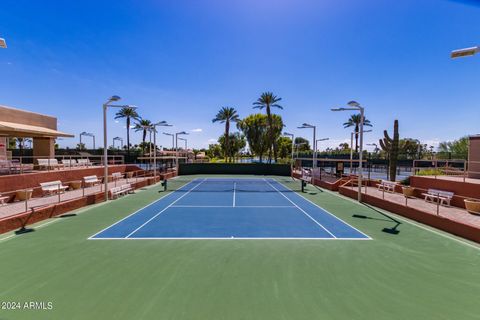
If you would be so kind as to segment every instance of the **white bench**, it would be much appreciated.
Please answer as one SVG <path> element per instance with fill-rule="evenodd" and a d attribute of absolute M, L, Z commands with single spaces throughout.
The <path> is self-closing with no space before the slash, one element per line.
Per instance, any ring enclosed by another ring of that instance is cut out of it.
<path fill-rule="evenodd" d="M 53 158 L 54 159 L 37 159 L 37 162 L 40 170 L 44 169 L 48 170 L 50 169 L 54 169 L 64 167 L 64 165 L 59 163 L 58 164 L 58 160 Z"/>
<path fill-rule="evenodd" d="M 87 176 L 83 177 L 84 185 L 87 186 L 94 186 L 100 184 L 101 182 L 96 175 L 91 175 L 93 176 Z"/>
<path fill-rule="evenodd" d="M 74 159 L 64 159 L 61 161 L 64 166 L 67 167 L 74 167 L 78 166 L 78 164 L 76 160 Z"/>
<path fill-rule="evenodd" d="M 444 204 L 450 206 L 450 202 L 454 195 L 454 193 L 453 192 L 435 189 L 428 189 L 427 193 L 423 193 L 421 194 L 425 196 L 425 201 L 429 201 L 433 202 L 437 201 L 441 203 L 439 204 Z"/>
<path fill-rule="evenodd" d="M 7 200 L 8 201 L 10 197 L 8 196 L 1 196 L 0 194 L 0 205 L 3 205 L 7 204 Z"/>
<path fill-rule="evenodd" d="M 58 181 L 52 181 L 48 182 L 40 183 L 41 188 L 44 195 L 51 195 L 57 193 L 64 193 L 67 188 L 68 190 L 68 186 L 64 186 L 60 180 L 56 180 Z"/>
<path fill-rule="evenodd" d="M 112 181 L 114 181 L 119 180 L 123 178 L 123 174 L 119 172 L 114 172 L 116 173 L 112 173 Z"/>
<path fill-rule="evenodd" d="M 134 193 L 134 190 L 129 183 L 118 187 L 114 187 L 110 189 L 110 195 L 113 200 L 119 196 L 122 196 L 127 194 Z"/>
<path fill-rule="evenodd" d="M 395 193 L 395 188 L 398 184 L 395 182 L 390 181 L 386 180 L 380 180 L 382 181 L 378 184 L 377 188 L 379 191 L 382 190 L 389 192 Z"/>
<path fill-rule="evenodd" d="M 77 159 L 77 165 L 80 166 L 84 166 L 88 167 L 93 165 L 88 158 L 86 159 Z"/>

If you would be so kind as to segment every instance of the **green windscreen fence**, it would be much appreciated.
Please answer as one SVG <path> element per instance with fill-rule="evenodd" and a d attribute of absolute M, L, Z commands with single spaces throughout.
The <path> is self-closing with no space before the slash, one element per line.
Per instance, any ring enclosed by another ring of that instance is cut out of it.
<path fill-rule="evenodd" d="M 291 167 L 287 164 L 268 164 L 252 163 L 248 164 L 232 163 L 201 163 L 185 164 L 179 163 L 179 175 L 206 174 L 235 174 L 258 175 L 266 175 L 291 176 Z"/>

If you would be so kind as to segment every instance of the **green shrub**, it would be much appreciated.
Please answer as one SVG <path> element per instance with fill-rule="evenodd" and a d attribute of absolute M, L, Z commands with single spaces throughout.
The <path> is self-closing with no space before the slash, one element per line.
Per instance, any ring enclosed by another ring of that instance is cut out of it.
<path fill-rule="evenodd" d="M 443 171 L 440 169 L 422 169 L 424 170 L 419 170 L 416 175 L 420 176 L 424 176 L 441 175 L 445 175 L 444 171 Z"/>

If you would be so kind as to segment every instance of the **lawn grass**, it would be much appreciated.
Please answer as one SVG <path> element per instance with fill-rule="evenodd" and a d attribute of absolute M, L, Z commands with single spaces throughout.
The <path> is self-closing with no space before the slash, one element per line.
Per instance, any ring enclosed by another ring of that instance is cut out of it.
<path fill-rule="evenodd" d="M 158 185 L 121 199 L 79 210 L 76 217 L 54 219 L 52 223 L 33 232 L 0 241 L 0 301 L 44 301 L 53 303 L 53 310 L 0 310 L 0 319 L 276 319 L 479 319 L 480 312 L 480 250 L 403 221 L 398 227 L 399 234 L 384 233 L 381 229 L 394 227 L 395 223 L 376 209 L 361 205 L 334 194 L 310 186 L 305 196 L 374 239 L 369 241 L 319 240 L 143 240 L 139 241 L 117 240 L 86 240 L 92 235 L 165 194 L 157 191 L 162 187 Z M 171 180 L 171 188 L 177 187 L 183 182 Z M 354 218 L 355 213 L 369 218 Z M 182 181 L 197 177 L 181 177 Z"/>

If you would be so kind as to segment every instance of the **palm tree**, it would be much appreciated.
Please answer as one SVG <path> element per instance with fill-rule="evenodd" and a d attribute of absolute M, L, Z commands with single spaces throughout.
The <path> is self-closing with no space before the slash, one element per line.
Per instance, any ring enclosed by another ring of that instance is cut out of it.
<path fill-rule="evenodd" d="M 145 143 L 147 132 L 148 132 L 152 129 L 153 129 L 151 121 L 146 119 L 140 119 L 142 118 L 138 119 L 134 127 L 135 132 L 143 131 L 142 132 L 142 150 L 144 154 L 145 152 Z"/>
<path fill-rule="evenodd" d="M 139 119 L 139 116 L 135 109 L 130 107 L 122 107 L 116 114 L 115 119 L 125 118 L 126 119 L 127 139 L 127 152 L 128 156 L 130 153 L 130 134 L 129 136 L 131 120 L 135 120 Z"/>
<path fill-rule="evenodd" d="M 263 109 L 264 107 L 266 110 L 267 117 L 269 129 L 269 139 L 268 143 L 269 147 L 269 163 L 271 163 L 272 157 L 272 149 L 276 153 L 276 148 L 272 148 L 274 144 L 274 136 L 273 121 L 272 117 L 271 108 L 277 108 L 282 109 L 284 108 L 277 103 L 283 99 L 278 97 L 271 92 L 263 92 L 258 100 L 252 104 L 255 106 L 253 108 Z M 275 156 L 276 159 L 276 154 Z"/>
<path fill-rule="evenodd" d="M 228 151 L 229 145 L 229 139 L 230 123 L 239 121 L 239 116 L 237 112 L 234 108 L 230 107 L 222 107 L 218 112 L 214 119 L 211 121 L 214 123 L 216 122 L 225 123 L 225 140 L 226 138 L 225 144 L 227 149 L 225 151 L 225 157 L 228 162 L 229 149 Z"/>
<path fill-rule="evenodd" d="M 344 128 L 353 127 L 355 127 L 355 152 L 358 152 L 358 148 L 359 128 L 361 120 L 361 114 L 353 114 L 348 120 L 348 121 L 343 124 Z M 371 121 L 364 117 L 364 126 L 367 126 L 372 127 Z"/>

